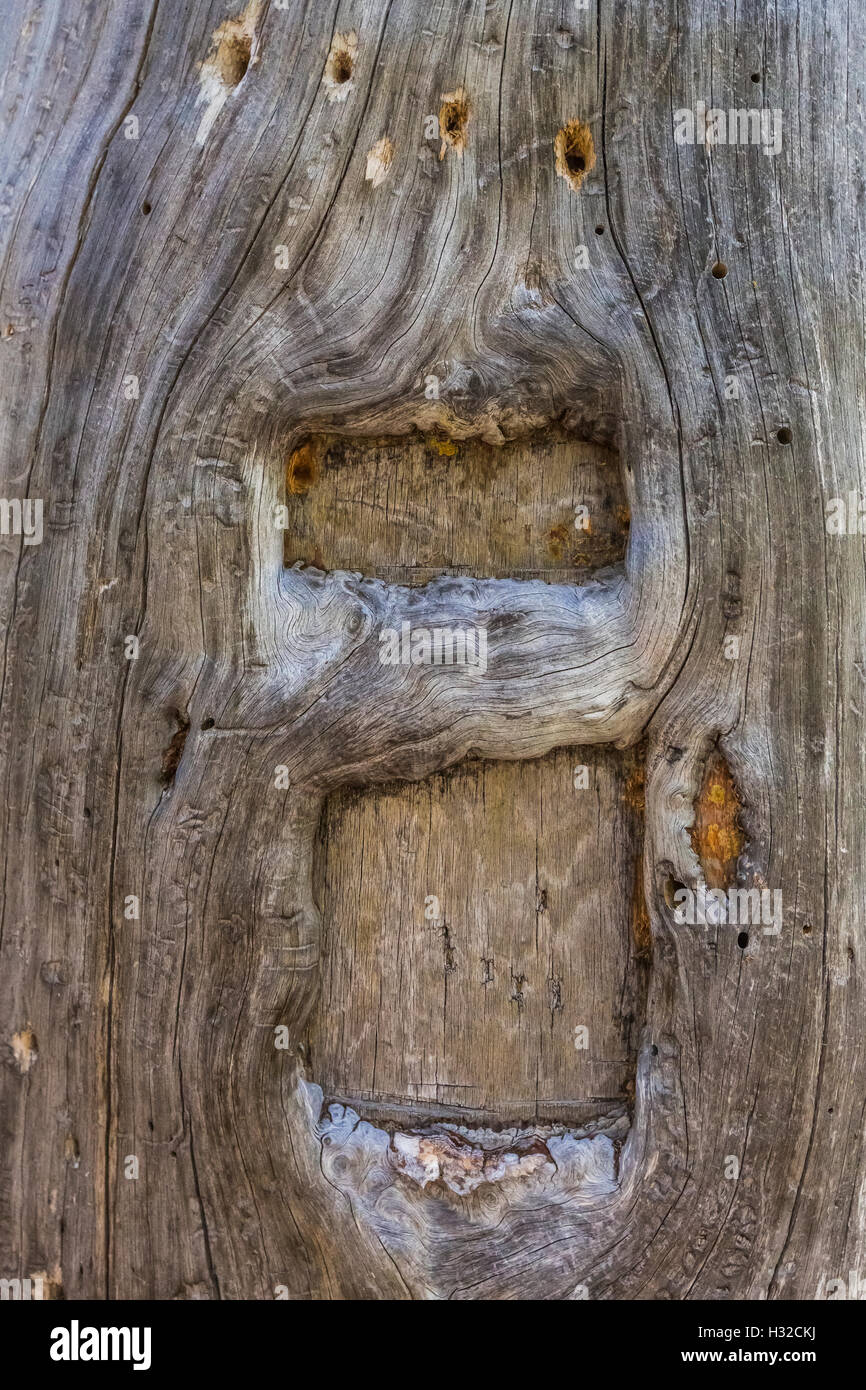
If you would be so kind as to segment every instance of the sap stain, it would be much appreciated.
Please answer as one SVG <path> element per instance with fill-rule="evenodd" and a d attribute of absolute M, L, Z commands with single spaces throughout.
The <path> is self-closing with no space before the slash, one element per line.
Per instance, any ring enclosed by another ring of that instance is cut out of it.
<path fill-rule="evenodd" d="M 38 1058 L 39 1052 L 37 1038 L 29 1021 L 23 1029 L 12 1036 L 11 1043 L 12 1059 L 19 1073 L 27 1075 Z"/>
<path fill-rule="evenodd" d="M 287 473 L 287 486 L 290 493 L 296 495 L 305 495 L 319 478 L 321 469 L 320 453 L 313 441 L 308 441 L 291 453 Z"/>
<path fill-rule="evenodd" d="M 726 889 L 736 882 L 737 863 L 745 844 L 745 838 L 739 819 L 742 806 L 730 769 L 721 752 L 715 750 L 705 766 L 703 781 L 695 806 L 695 820 L 690 832 L 692 846 L 701 864 L 708 888 Z"/>
<path fill-rule="evenodd" d="M 446 437 L 434 436 L 428 436 L 425 442 L 428 449 L 435 452 L 440 456 L 449 457 L 453 457 L 459 453 L 458 443 Z"/>
<path fill-rule="evenodd" d="M 568 544 L 572 533 L 569 527 L 564 524 L 560 524 L 550 529 L 547 536 L 547 547 L 552 558 L 558 562 L 562 559 L 564 547 Z"/>

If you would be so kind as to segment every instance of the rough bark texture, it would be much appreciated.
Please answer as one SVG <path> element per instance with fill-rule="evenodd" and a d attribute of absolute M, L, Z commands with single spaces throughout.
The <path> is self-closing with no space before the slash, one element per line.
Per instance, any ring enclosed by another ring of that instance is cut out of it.
<path fill-rule="evenodd" d="M 826 502 L 862 487 L 864 53 L 842 4 L 607 3 L 299 3 L 71 4 L 22 7 L 3 29 L 2 496 L 45 499 L 43 544 L 2 537 L 2 1033 L 0 1276 L 44 1274 L 67 1297 L 252 1298 L 811 1298 L 865 1262 L 863 536 L 827 534 Z M 652 953 L 628 1119 L 505 1137 L 523 1176 L 502 1178 L 497 1138 L 391 1132 L 323 1099 L 311 1069 L 321 945 L 320 830 L 345 788 L 418 781 L 468 758 L 517 761 L 593 743 L 630 751 L 647 739 L 643 885 Z M 381 570 L 285 568 L 286 465 L 308 439 L 392 440 L 416 430 L 449 441 L 515 442 L 530 469 L 535 438 L 566 434 L 617 447 L 631 523 L 625 561 L 593 575 L 519 577 L 511 561 L 407 586 Z M 784 893 L 782 932 L 677 926 L 670 891 L 719 873 L 737 821 L 745 838 L 736 881 Z M 382 665 L 377 633 L 402 625 L 482 624 L 490 635 L 487 672 Z M 696 104 L 781 109 L 783 146 L 675 144 L 673 112 Z M 721 787 L 718 822 L 695 801 Z M 428 1160 L 457 1177 L 424 1183 Z M 731 776 L 704 775 L 719 754 Z"/>

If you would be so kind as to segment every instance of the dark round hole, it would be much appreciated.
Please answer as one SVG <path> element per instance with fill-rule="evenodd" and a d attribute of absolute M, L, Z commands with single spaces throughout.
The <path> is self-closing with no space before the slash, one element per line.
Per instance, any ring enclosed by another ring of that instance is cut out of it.
<path fill-rule="evenodd" d="M 712 274 L 715 278 L 720 279 L 724 278 L 728 272 L 728 268 L 724 262 L 718 261 L 712 267 Z"/>
<path fill-rule="evenodd" d="M 673 911 L 676 904 L 676 894 L 684 889 L 684 885 L 670 877 L 668 877 L 663 886 L 663 894 L 668 908 Z"/>
<path fill-rule="evenodd" d="M 202 730 L 208 730 L 214 727 L 214 718 L 208 717 L 204 719 L 203 718 L 201 726 Z"/>
<path fill-rule="evenodd" d="M 805 923 L 802 929 L 804 935 L 811 935 L 812 931 L 812 927 L 810 923 Z"/>
<path fill-rule="evenodd" d="M 791 429 L 787 427 L 782 427 L 777 432 L 777 439 L 779 443 L 786 445 L 791 443 L 793 437 Z"/>
<path fill-rule="evenodd" d="M 749 936 L 748 932 L 743 931 L 738 934 L 737 942 L 740 949 L 745 949 L 749 942 Z"/>
<path fill-rule="evenodd" d="M 658 1047 L 654 1043 L 651 1047 L 651 1051 L 652 1055 L 657 1056 L 658 1054 Z"/>
<path fill-rule="evenodd" d="M 84 817 L 89 820 L 91 817 L 91 809 L 88 807 L 84 807 Z"/>
<path fill-rule="evenodd" d="M 751 75 L 751 81 L 756 84 L 761 81 L 761 72 L 753 72 Z"/>
<path fill-rule="evenodd" d="M 605 232 L 605 226 L 600 224 L 595 227 L 595 232 L 597 235 L 601 235 Z"/>
<path fill-rule="evenodd" d="M 141 211 L 143 215 L 149 215 L 152 210 L 152 205 L 146 201 L 141 204 Z"/>
<path fill-rule="evenodd" d="M 351 57 L 348 52 L 340 51 L 335 55 L 333 65 L 333 79 L 339 84 L 344 83 L 350 79 L 352 75 L 353 65 Z"/>
<path fill-rule="evenodd" d="M 225 86 L 233 89 L 240 83 L 248 68 L 251 55 L 252 40 L 250 36 L 225 38 L 220 44 L 217 54 L 219 74 Z"/>

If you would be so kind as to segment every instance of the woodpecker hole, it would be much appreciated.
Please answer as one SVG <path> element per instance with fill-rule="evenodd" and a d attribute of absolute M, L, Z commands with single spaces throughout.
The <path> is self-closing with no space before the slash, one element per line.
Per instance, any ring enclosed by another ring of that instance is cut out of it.
<path fill-rule="evenodd" d="M 344 34 L 339 33 L 335 34 L 326 62 L 323 78 L 323 82 L 327 90 L 329 102 L 344 102 L 354 86 L 353 77 L 357 55 L 358 41 L 357 34 L 352 31 Z"/>
<path fill-rule="evenodd" d="M 579 190 L 586 174 L 592 171 L 596 162 L 594 144 L 589 126 L 578 120 L 573 120 L 559 130 L 554 143 L 555 162 L 557 174 L 566 179 L 574 191 Z"/>
<path fill-rule="evenodd" d="M 442 102 L 439 113 L 439 127 L 441 142 L 439 158 L 443 159 L 449 147 L 459 155 L 465 150 L 467 141 L 467 129 L 470 113 L 470 107 L 468 98 L 463 88 L 458 88 L 454 92 L 443 95 Z"/>
<path fill-rule="evenodd" d="M 245 75 L 250 62 L 252 42 L 251 36 L 243 34 L 241 35 L 226 35 L 221 41 L 217 49 L 216 60 L 217 69 L 224 86 L 231 89 L 235 88 Z"/>

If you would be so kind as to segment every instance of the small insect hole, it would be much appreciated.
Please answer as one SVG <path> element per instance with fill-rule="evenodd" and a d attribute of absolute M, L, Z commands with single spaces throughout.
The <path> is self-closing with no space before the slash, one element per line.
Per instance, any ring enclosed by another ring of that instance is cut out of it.
<path fill-rule="evenodd" d="M 651 1047 L 651 1052 L 653 1056 L 658 1056 L 658 1047 L 654 1043 Z"/>
<path fill-rule="evenodd" d="M 738 946 L 743 950 L 748 946 L 749 940 L 749 935 L 747 931 L 742 931 L 738 934 L 737 941 Z"/>
<path fill-rule="evenodd" d="M 712 266 L 712 274 L 715 278 L 720 279 L 724 278 L 728 272 L 727 266 L 724 262 L 718 261 Z"/>
<path fill-rule="evenodd" d="M 595 227 L 595 232 L 597 235 L 601 235 L 604 233 L 605 229 L 604 225 L 600 224 Z"/>
<path fill-rule="evenodd" d="M 207 717 L 202 720 L 201 726 L 202 730 L 211 730 L 214 726 L 214 719 L 210 717 Z"/>
<path fill-rule="evenodd" d="M 753 72 L 751 75 L 751 81 L 756 84 L 761 81 L 761 72 Z"/>
<path fill-rule="evenodd" d="M 777 439 L 780 444 L 786 445 L 792 443 L 793 435 L 791 429 L 787 427 L 782 427 L 777 432 Z"/>
<path fill-rule="evenodd" d="M 152 205 L 146 201 L 141 204 L 141 210 L 142 214 L 146 216 L 150 214 L 152 210 Z"/>

